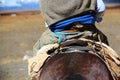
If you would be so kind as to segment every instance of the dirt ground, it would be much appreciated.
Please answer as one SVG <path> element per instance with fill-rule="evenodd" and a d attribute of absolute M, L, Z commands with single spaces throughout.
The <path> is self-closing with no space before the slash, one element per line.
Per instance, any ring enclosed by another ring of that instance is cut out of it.
<path fill-rule="evenodd" d="M 22 60 L 24 55 L 27 53 L 32 51 L 32 48 L 35 43 L 39 38 L 41 34 L 45 29 L 44 25 L 44 21 L 40 14 L 33 14 L 29 15 L 25 14 L 26 15 L 9 16 L 11 15 L 1 16 L 0 17 L 0 80 L 27 80 L 27 62 Z M 120 9 L 108 9 L 105 14 L 104 17 L 103 22 L 99 24 L 97 24 L 97 27 L 104 33 L 108 36 L 108 39 L 111 47 L 120 55 L 120 45 L 119 47 L 120 41 Z"/>

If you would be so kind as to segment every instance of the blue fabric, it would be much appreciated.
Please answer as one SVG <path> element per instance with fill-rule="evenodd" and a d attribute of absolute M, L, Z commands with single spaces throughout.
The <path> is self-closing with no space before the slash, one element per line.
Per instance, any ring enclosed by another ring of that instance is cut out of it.
<path fill-rule="evenodd" d="M 99 24 L 102 20 L 102 18 L 96 18 L 96 20 Z"/>
<path fill-rule="evenodd" d="M 51 31 L 54 32 L 59 32 L 65 29 L 66 27 L 67 26 L 68 26 L 73 23 L 76 22 L 78 22 L 83 25 L 86 24 L 94 24 L 95 23 L 95 19 L 93 14 L 88 14 L 78 17 L 73 18 L 59 22 L 51 26 L 50 27 Z"/>

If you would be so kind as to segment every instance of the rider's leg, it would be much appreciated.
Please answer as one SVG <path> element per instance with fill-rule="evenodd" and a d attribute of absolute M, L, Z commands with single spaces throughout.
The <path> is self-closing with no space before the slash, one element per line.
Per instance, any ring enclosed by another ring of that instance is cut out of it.
<path fill-rule="evenodd" d="M 40 69 L 44 62 L 47 58 L 49 55 L 48 56 L 47 51 L 53 48 L 57 48 L 59 45 L 55 42 L 57 42 L 57 38 L 55 38 L 55 37 L 51 35 L 51 33 L 49 29 L 47 29 L 41 36 L 40 38 L 34 46 L 33 49 L 34 57 L 33 57 L 29 59 L 28 60 L 28 72 L 31 78 L 33 78 L 39 74 L 37 73 L 41 70 Z"/>
<path fill-rule="evenodd" d="M 37 41 L 33 47 L 33 54 L 36 55 L 37 51 L 42 47 L 45 45 L 57 43 L 57 38 L 53 36 L 52 35 L 50 30 L 48 28 L 41 36 L 39 40 Z"/>
<path fill-rule="evenodd" d="M 108 39 L 107 36 L 98 29 L 97 30 L 96 26 L 94 26 L 93 36 L 93 40 L 98 41 L 100 41 L 108 45 L 109 45 Z"/>

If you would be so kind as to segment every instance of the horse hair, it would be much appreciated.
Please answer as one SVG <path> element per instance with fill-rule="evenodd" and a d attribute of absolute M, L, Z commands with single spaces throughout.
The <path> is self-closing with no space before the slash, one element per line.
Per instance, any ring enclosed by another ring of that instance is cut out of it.
<path fill-rule="evenodd" d="M 86 80 L 83 76 L 79 75 L 70 75 L 72 76 L 68 76 L 65 80 Z"/>

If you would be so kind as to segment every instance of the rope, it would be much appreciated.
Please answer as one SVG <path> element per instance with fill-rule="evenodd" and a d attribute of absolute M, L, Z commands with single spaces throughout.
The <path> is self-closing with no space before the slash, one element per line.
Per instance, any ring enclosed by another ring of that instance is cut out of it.
<path fill-rule="evenodd" d="M 102 49 L 100 50 L 104 52 L 101 52 L 105 61 L 106 64 L 108 68 L 109 69 L 112 76 L 114 80 L 118 80 L 117 75 L 114 70 L 110 67 L 110 64 L 106 57 L 106 53 L 105 55 L 106 51 L 103 46 L 102 43 L 99 33 L 98 35 L 98 39 L 101 45 L 100 45 Z"/>
<path fill-rule="evenodd" d="M 78 32 L 52 32 L 52 35 L 58 38 L 58 43 L 60 43 L 68 39 L 65 37 L 68 35 L 74 35 L 80 33 Z"/>

